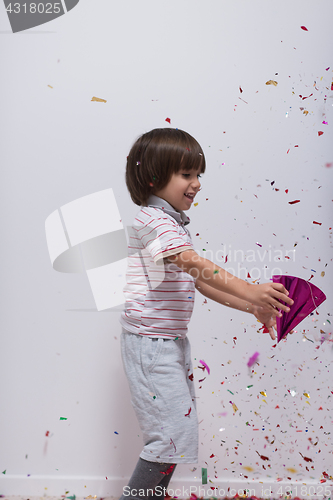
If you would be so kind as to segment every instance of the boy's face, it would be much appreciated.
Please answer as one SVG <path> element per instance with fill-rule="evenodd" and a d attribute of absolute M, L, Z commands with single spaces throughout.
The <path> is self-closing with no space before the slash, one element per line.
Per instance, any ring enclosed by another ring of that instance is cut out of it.
<path fill-rule="evenodd" d="M 178 212 L 188 210 L 193 202 L 194 197 L 201 187 L 199 180 L 200 174 L 200 170 L 193 170 L 189 171 L 181 170 L 177 173 L 173 174 L 168 184 L 162 189 L 153 193 L 157 196 L 165 200 Z M 185 195 L 193 195 L 191 197 Z"/>

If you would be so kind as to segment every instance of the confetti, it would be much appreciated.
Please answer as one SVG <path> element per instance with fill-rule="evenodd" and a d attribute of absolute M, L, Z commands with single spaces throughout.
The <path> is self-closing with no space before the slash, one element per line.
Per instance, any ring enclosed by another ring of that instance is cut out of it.
<path fill-rule="evenodd" d="M 207 484 L 207 468 L 202 468 L 202 484 Z"/>
<path fill-rule="evenodd" d="M 236 404 L 231 401 L 228 403 L 231 403 L 234 411 L 235 412 L 239 411 L 238 410 L 238 406 L 237 408 Z"/>
<path fill-rule="evenodd" d="M 107 102 L 106 100 L 95 97 L 94 96 L 91 100 L 91 101 L 102 102 L 106 103 Z"/>
<path fill-rule="evenodd" d="M 271 460 L 267 457 L 259 454 L 257 450 L 256 452 L 262 460 L 266 461 Z"/>
<path fill-rule="evenodd" d="M 305 457 L 299 452 L 299 453 L 306 462 L 313 462 L 313 460 L 311 458 Z"/>
<path fill-rule="evenodd" d="M 207 370 L 208 374 L 210 374 L 210 369 L 206 363 L 202 360 L 199 360 L 200 364 L 201 362 L 202 364 Z"/>
<path fill-rule="evenodd" d="M 176 464 L 172 464 L 165 472 L 161 472 L 161 474 L 165 475 L 169 475 L 173 470 Z"/>
<path fill-rule="evenodd" d="M 170 118 L 166 118 L 165 121 L 169 123 L 170 125 L 171 123 L 171 119 Z"/>
<path fill-rule="evenodd" d="M 318 131 L 318 136 L 324 135 L 322 134 L 325 132 L 321 131 Z"/>
<path fill-rule="evenodd" d="M 309 31 L 308 30 L 305 26 L 301 26 L 301 29 L 305 31 Z"/>
<path fill-rule="evenodd" d="M 278 82 L 273 80 L 268 80 L 266 83 L 266 85 L 272 85 L 277 86 L 278 84 Z"/>
<path fill-rule="evenodd" d="M 186 416 L 190 416 L 191 410 L 191 406 L 187 414 L 184 415 Z"/>
<path fill-rule="evenodd" d="M 291 204 L 295 204 L 300 202 L 300 200 L 295 200 L 287 203 Z"/>
<path fill-rule="evenodd" d="M 66 420 L 68 419 L 65 417 L 60 417 L 60 419 L 61 421 Z"/>
<path fill-rule="evenodd" d="M 247 363 L 247 366 L 250 367 L 256 362 L 258 357 L 259 357 L 259 352 L 255 352 L 249 359 Z"/>
<path fill-rule="evenodd" d="M 322 223 L 315 221 L 313 221 L 313 224 L 322 225 Z"/>

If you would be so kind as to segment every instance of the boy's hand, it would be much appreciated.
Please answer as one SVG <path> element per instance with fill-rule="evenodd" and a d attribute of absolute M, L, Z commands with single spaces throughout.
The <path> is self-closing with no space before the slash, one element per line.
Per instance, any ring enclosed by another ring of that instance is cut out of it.
<path fill-rule="evenodd" d="M 280 317 L 283 315 L 278 309 L 280 309 L 285 312 L 289 312 L 290 308 L 286 305 L 282 304 L 280 301 L 286 302 L 287 304 L 291 305 L 295 302 L 288 297 L 289 293 L 281 283 L 264 283 L 266 284 L 255 285 L 251 285 L 252 298 L 251 299 L 254 304 L 265 309 L 272 315 Z"/>
<path fill-rule="evenodd" d="M 273 328 L 276 330 L 276 316 L 273 316 L 271 312 L 268 310 L 264 308 L 256 306 L 253 306 L 253 313 L 256 318 L 268 329 L 268 333 L 269 333 L 272 340 L 275 340 L 276 337 Z"/>

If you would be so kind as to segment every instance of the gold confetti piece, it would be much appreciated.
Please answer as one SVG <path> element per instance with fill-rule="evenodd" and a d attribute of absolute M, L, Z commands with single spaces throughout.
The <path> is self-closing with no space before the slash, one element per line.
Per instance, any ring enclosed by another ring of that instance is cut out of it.
<path fill-rule="evenodd" d="M 243 466 L 243 470 L 244 469 L 249 472 L 255 471 L 253 470 L 255 469 L 250 466 Z"/>
<path fill-rule="evenodd" d="M 321 273 L 321 277 L 324 277 L 325 276 L 325 272 L 323 270 Z"/>
<path fill-rule="evenodd" d="M 266 85 L 272 85 L 277 86 L 278 84 L 279 83 L 273 80 L 270 80 L 266 82 Z"/>
<path fill-rule="evenodd" d="M 234 411 L 237 412 L 238 410 L 238 409 L 235 403 L 233 403 L 232 406 Z"/>
<path fill-rule="evenodd" d="M 266 403 L 267 404 L 268 404 L 266 400 L 263 399 L 262 401 Z"/>
<path fill-rule="evenodd" d="M 309 112 L 306 110 L 305 111 L 304 109 L 303 114 L 308 115 Z"/>
<path fill-rule="evenodd" d="M 285 469 L 291 473 L 297 473 L 297 470 L 295 468 L 292 467 Z"/>
<path fill-rule="evenodd" d="M 50 85 L 48 85 L 48 87 L 53 89 L 54 88 Z"/>
<path fill-rule="evenodd" d="M 304 392 L 303 395 L 308 398 L 310 398 L 310 395 L 308 393 Z"/>
<path fill-rule="evenodd" d="M 266 397 L 267 397 L 267 395 L 265 391 L 260 391 L 260 394 Z"/>
<path fill-rule="evenodd" d="M 84 498 L 89 499 L 96 499 L 97 497 L 97 495 L 94 496 L 90 495 Z"/>
<path fill-rule="evenodd" d="M 198 204 L 198 202 L 194 203 L 194 206 L 197 206 Z"/>
<path fill-rule="evenodd" d="M 106 103 L 107 102 L 106 100 L 95 97 L 94 96 L 91 100 L 91 101 L 102 102 Z"/>

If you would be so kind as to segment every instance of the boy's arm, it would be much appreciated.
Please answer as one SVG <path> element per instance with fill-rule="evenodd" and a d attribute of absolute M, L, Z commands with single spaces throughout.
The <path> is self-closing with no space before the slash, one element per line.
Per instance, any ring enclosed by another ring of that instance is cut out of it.
<path fill-rule="evenodd" d="M 229 307 L 253 314 L 254 312 L 254 305 L 244 300 L 229 294 L 229 293 L 218 290 L 207 283 L 198 279 L 196 281 L 195 287 L 201 294 L 210 299 L 225 306 Z"/>
<path fill-rule="evenodd" d="M 252 285 L 234 276 L 212 262 L 199 256 L 194 250 L 187 250 L 178 254 L 167 257 L 168 261 L 172 262 L 189 274 L 200 281 L 206 283 L 218 291 L 224 292 L 250 303 L 267 309 L 275 316 L 282 316 L 278 309 L 289 312 L 289 307 L 280 302 L 280 300 L 292 306 L 293 302 L 287 295 L 289 293 L 282 284 L 276 283 L 267 283 L 259 285 Z"/>

